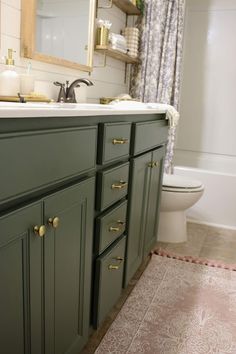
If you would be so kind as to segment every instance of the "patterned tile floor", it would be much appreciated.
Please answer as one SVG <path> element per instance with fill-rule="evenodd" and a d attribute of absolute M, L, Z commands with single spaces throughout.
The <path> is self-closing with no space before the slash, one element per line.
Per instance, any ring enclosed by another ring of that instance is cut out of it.
<path fill-rule="evenodd" d="M 174 244 L 158 242 L 157 246 L 180 255 L 196 256 L 199 257 L 223 261 L 227 263 L 236 263 L 236 230 L 232 230 L 201 225 L 193 223 L 188 223 L 188 241 L 184 243 Z"/>
<path fill-rule="evenodd" d="M 192 223 L 188 223 L 187 227 L 188 231 L 188 241 L 184 243 L 174 244 L 159 242 L 157 243 L 157 247 L 161 247 L 167 250 L 180 255 L 193 256 L 223 261 L 227 263 L 236 263 L 236 230 L 231 230 Z M 138 281 L 148 262 L 148 260 L 138 271 L 133 279 L 128 286 L 123 292 L 119 301 L 113 309 L 100 328 L 92 334 L 88 343 L 82 352 L 82 354 L 93 354 L 111 324 L 119 312 L 127 298 Z"/>

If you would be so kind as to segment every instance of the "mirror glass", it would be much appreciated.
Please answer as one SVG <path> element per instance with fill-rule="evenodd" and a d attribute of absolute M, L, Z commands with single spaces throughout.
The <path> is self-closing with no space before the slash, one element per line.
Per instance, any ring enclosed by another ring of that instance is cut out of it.
<path fill-rule="evenodd" d="M 56 57 L 84 65 L 89 65 L 89 57 L 90 25 L 90 0 L 37 0 L 36 7 L 36 23 L 35 48 L 36 52 L 49 56 Z"/>
<path fill-rule="evenodd" d="M 93 68 L 94 34 L 94 24 L 95 18 L 96 0 L 21 0 L 21 55 L 24 57 L 52 64 L 60 65 L 84 71 L 91 72 Z"/>

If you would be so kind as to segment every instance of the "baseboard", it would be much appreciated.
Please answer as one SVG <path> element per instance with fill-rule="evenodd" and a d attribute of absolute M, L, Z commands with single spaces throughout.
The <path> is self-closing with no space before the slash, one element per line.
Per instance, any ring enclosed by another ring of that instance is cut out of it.
<path fill-rule="evenodd" d="M 191 219 L 192 218 L 187 218 L 187 222 L 203 225 L 209 226 L 217 228 L 220 228 L 232 230 L 236 230 L 236 227 L 232 226 L 230 226 L 222 224 L 212 223 L 199 220 Z"/>

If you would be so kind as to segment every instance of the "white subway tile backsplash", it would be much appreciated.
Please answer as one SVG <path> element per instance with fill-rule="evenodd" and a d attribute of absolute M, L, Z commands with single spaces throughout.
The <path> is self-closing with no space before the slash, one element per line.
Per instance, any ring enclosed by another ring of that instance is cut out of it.
<path fill-rule="evenodd" d="M 20 14 L 21 14 L 20 10 L 7 5 L 5 3 L 1 3 L 1 34 L 3 34 L 16 38 L 20 38 Z"/>
<path fill-rule="evenodd" d="M 17 66 L 20 62 L 20 39 L 3 34 L 1 36 L 1 46 L 0 55 L 1 57 L 5 57 L 7 54 L 7 50 L 10 48 L 15 49 L 13 50 L 17 53 L 14 53 L 14 58 Z"/>
<path fill-rule="evenodd" d="M 53 85 L 53 81 L 59 81 L 64 82 L 67 80 L 72 81 L 77 78 L 82 77 L 91 79 L 94 83 L 94 86 L 87 89 L 87 98 L 88 102 L 99 102 L 99 98 L 103 96 L 116 96 L 121 93 L 128 92 L 128 84 L 124 82 L 125 76 L 125 64 L 112 58 L 107 57 L 105 67 L 94 68 L 90 77 L 88 73 L 60 66 L 48 64 L 20 57 L 20 40 L 21 0 L 0 0 L 1 12 L 1 23 L 0 27 L 1 41 L 1 45 L 0 56 L 6 56 L 8 47 L 16 50 L 15 56 L 17 69 L 19 73 L 24 73 L 30 60 L 32 64 L 32 72 L 36 81 L 35 89 L 43 91 L 51 98 L 56 99 L 58 92 L 58 88 Z M 106 19 L 111 19 L 114 31 L 118 32 L 125 27 L 126 15 L 120 10 L 113 5 L 112 9 L 103 10 L 99 10 L 100 14 Z M 103 60 L 95 54 L 94 64 L 99 66 L 103 66 Z M 5 67 L 0 64 L 0 72 Z"/>
<path fill-rule="evenodd" d="M 7 5 L 15 8 L 19 10 L 21 9 L 21 0 L 2 0 L 1 2 Z"/>

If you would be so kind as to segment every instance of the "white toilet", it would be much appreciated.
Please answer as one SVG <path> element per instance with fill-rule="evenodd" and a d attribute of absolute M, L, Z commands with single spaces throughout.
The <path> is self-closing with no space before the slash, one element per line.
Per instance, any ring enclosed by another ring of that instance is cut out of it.
<path fill-rule="evenodd" d="M 158 232 L 158 241 L 171 243 L 178 243 L 187 241 L 186 218 L 186 210 L 191 207 L 200 199 L 203 194 L 204 190 L 204 186 L 200 181 L 188 179 L 181 176 L 168 174 L 164 174 L 163 178 L 162 197 L 160 209 L 160 216 Z"/>

